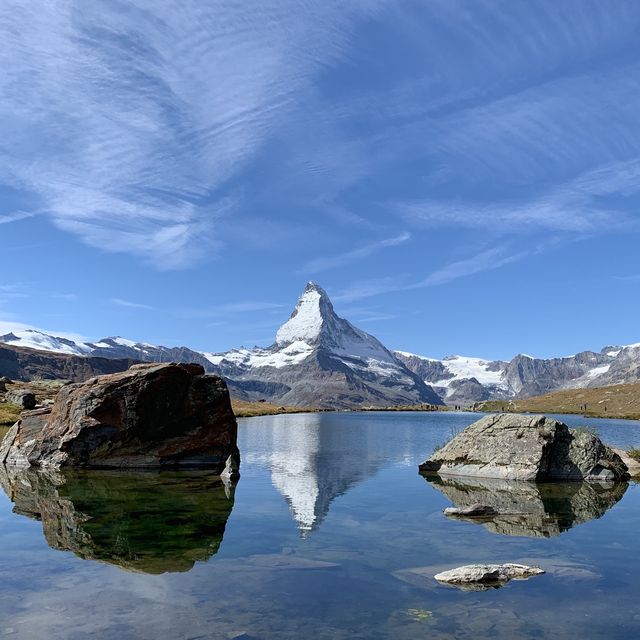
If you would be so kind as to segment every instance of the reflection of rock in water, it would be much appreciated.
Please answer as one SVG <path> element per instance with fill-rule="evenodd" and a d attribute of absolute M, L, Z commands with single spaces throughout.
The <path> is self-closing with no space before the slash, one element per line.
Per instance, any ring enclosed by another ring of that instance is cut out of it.
<path fill-rule="evenodd" d="M 373 475 L 380 467 L 388 450 L 388 439 L 379 438 L 362 423 L 346 423 L 331 415 L 321 414 L 306 414 L 293 416 L 281 416 L 262 418 L 262 435 L 269 440 L 267 447 L 270 451 L 264 458 L 247 458 L 266 464 L 271 470 L 272 482 L 284 497 L 303 537 L 316 529 L 327 515 L 333 500 L 346 492 L 354 485 Z"/>
<path fill-rule="evenodd" d="M 81 558 L 108 562 L 129 570 L 155 574 L 189 571 L 196 561 L 207 560 L 218 551 L 233 504 L 233 489 L 226 488 L 217 476 L 208 472 L 138 472 L 42 472 L 31 470 L 6 469 L 0 466 L 0 484 L 14 504 L 14 512 L 42 521 L 45 538 L 51 548 L 72 552 Z"/>
<path fill-rule="evenodd" d="M 555 536 L 577 525 L 603 516 L 605 512 L 621 499 L 627 488 L 627 483 L 610 483 L 604 484 L 591 482 L 539 483 L 477 478 L 458 479 L 430 476 L 425 479 L 446 495 L 456 507 L 467 507 L 477 504 L 493 507 L 498 514 L 475 518 L 469 521 L 480 523 L 493 532 L 513 536 L 544 537 Z"/>

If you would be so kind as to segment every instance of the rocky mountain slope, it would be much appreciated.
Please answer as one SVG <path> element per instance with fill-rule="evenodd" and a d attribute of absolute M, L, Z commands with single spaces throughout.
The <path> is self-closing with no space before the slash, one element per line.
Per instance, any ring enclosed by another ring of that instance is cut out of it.
<path fill-rule="evenodd" d="M 113 373 L 125 370 L 140 360 L 125 358 L 112 358 L 74 355 L 67 352 L 63 353 L 37 350 L 28 348 L 0 344 L 0 377 L 6 376 L 14 380 L 47 380 L 62 379 L 80 382 L 94 376 Z"/>

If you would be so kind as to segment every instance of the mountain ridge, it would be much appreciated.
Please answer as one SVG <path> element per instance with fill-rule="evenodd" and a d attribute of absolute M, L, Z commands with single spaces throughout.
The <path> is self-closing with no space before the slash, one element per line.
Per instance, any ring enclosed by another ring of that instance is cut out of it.
<path fill-rule="evenodd" d="M 279 404 L 340 408 L 368 405 L 381 406 L 429 403 L 467 406 L 480 401 L 530 397 L 561 389 L 606 386 L 640 381 L 640 343 L 623 346 L 605 346 L 600 352 L 588 351 L 557 358 L 537 358 L 520 353 L 509 360 L 494 360 L 458 355 L 439 359 L 404 351 L 391 351 L 376 338 L 336 314 L 329 296 L 317 283 L 308 282 L 289 318 L 276 332 L 274 343 L 270 347 L 239 348 L 219 353 L 194 350 L 186 346 L 168 347 L 111 336 L 98 341 L 76 341 L 31 329 L 14 330 L 0 337 L 0 344 L 74 356 L 152 362 L 198 362 L 209 372 L 224 376 L 236 397 L 245 400 L 266 400 Z"/>
<path fill-rule="evenodd" d="M 16 346 L 22 344 L 55 350 L 80 357 L 90 356 L 128 358 L 146 361 L 192 361 L 201 363 L 208 372 L 220 374 L 225 378 L 235 396 L 245 400 L 267 400 L 281 404 L 327 408 L 348 408 L 365 405 L 380 406 L 403 404 L 443 404 L 441 398 L 417 375 L 401 363 L 394 354 L 375 338 L 337 315 L 327 294 L 319 285 L 309 281 L 289 318 L 279 329 L 274 343 L 268 348 L 236 349 L 221 353 L 200 352 L 185 347 L 171 348 L 130 341 L 119 337 L 105 338 L 97 342 L 76 342 L 31 330 L 10 333 L 0 337 L 0 343 Z"/>

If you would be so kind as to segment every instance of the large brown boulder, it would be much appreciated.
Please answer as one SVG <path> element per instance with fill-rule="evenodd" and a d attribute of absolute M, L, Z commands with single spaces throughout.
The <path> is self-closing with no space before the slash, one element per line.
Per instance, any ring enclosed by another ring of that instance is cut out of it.
<path fill-rule="evenodd" d="M 436 452 L 420 466 L 420 471 L 426 473 L 436 472 L 443 475 L 544 481 L 551 480 L 579 481 L 584 480 L 604 480 L 609 481 L 624 480 L 629 478 L 627 466 L 613 450 L 602 443 L 598 437 L 584 430 L 570 430 L 563 422 L 543 416 L 511 414 L 487 415 L 471 425 Z"/>
<path fill-rule="evenodd" d="M 238 451 L 236 443 L 237 428 L 225 382 L 219 376 L 207 375 L 199 364 L 136 364 L 127 371 L 93 378 L 83 383 L 67 385 L 60 390 L 52 408 L 25 412 L 0 444 L 0 464 L 49 468 L 76 467 L 105 468 L 153 468 L 182 466 L 214 468 L 222 471 L 231 457 L 231 467 L 237 468 Z"/>

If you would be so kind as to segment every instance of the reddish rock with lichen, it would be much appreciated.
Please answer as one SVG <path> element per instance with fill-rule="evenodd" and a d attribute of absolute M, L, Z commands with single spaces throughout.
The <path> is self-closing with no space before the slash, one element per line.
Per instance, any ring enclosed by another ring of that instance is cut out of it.
<path fill-rule="evenodd" d="M 51 410 L 27 411 L 8 433 L 0 446 L 0 462 L 10 465 L 56 468 L 68 467 L 113 468 L 205 467 L 223 470 L 229 459 L 237 464 L 238 452 L 236 442 L 237 428 L 225 382 L 218 376 L 205 374 L 200 364 L 136 364 L 127 371 L 93 378 L 83 383 L 67 385 L 61 389 Z"/>

